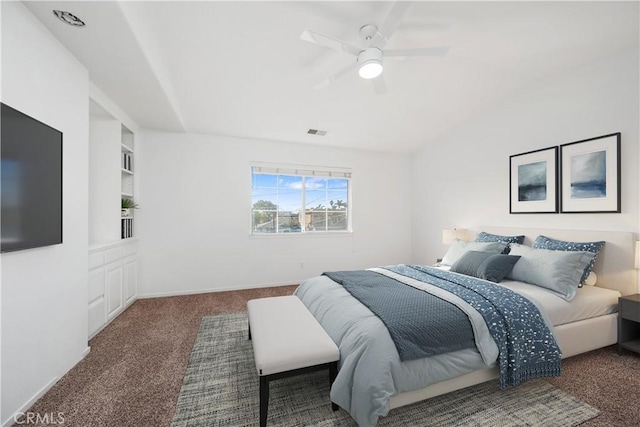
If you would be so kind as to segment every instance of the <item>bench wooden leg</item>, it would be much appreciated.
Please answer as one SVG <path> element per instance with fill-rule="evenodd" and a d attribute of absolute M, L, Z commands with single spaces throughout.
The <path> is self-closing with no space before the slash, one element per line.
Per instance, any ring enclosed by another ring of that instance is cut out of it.
<path fill-rule="evenodd" d="M 329 363 L 330 386 L 331 387 L 337 375 L 337 372 L 338 362 L 336 361 Z M 339 406 L 335 403 L 331 402 L 332 409 L 334 412 L 338 410 Z"/>
<path fill-rule="evenodd" d="M 317 365 L 266 375 L 262 375 L 262 370 L 259 371 L 260 378 L 259 395 L 259 407 L 260 405 L 259 423 L 260 427 L 266 427 L 268 414 L 269 390 L 269 384 L 270 380 L 276 380 L 286 378 L 319 370 L 329 368 L 330 382 L 332 385 L 337 375 L 338 367 L 338 361 Z M 337 411 L 340 407 L 336 404 L 331 402 L 332 411 Z"/>
<path fill-rule="evenodd" d="M 266 427 L 267 421 L 268 410 L 269 390 L 269 382 L 266 376 L 260 376 L 260 427 Z"/>
<path fill-rule="evenodd" d="M 333 383 L 334 382 L 337 375 L 337 361 L 335 361 L 329 364 L 330 385 L 331 387 Z"/>

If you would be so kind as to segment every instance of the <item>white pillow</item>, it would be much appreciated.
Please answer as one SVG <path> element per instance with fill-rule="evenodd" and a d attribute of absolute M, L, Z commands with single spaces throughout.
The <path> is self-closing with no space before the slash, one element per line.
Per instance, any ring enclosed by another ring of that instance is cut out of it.
<path fill-rule="evenodd" d="M 451 266 L 468 251 L 475 251 L 488 252 L 496 254 L 500 254 L 506 248 L 508 244 L 503 242 L 469 242 L 457 239 L 451 244 L 451 245 L 441 261 L 442 266 L 443 265 Z"/>

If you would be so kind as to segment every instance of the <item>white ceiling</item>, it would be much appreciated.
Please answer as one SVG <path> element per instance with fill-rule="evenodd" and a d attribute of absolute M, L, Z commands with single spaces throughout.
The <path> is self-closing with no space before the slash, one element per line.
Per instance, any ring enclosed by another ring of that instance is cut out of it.
<path fill-rule="evenodd" d="M 410 153 L 518 88 L 549 75 L 638 46 L 638 2 L 414 2 L 386 48 L 450 46 L 447 57 L 384 61 L 387 92 L 376 96 L 371 83 L 358 77 L 356 68 L 325 89 L 313 89 L 316 84 L 354 61 L 354 57 L 299 40 L 306 28 L 361 46 L 358 28 L 367 23 L 381 24 L 394 2 L 132 2 L 66 2 L 48 1 L 24 3 L 89 70 L 91 80 L 142 127 L 180 132 L 194 132 Z M 61 22 L 51 13 L 54 8 L 69 11 L 87 22 L 85 28 L 75 28 Z M 323 137 L 305 134 L 309 127 L 329 132 Z"/>

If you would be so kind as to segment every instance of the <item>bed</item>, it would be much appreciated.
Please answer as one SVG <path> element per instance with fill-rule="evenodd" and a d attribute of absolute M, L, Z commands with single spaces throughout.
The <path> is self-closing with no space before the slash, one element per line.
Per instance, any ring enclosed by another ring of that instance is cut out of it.
<path fill-rule="evenodd" d="M 331 400 L 348 410 L 360 426 L 375 425 L 378 416 L 385 416 L 389 410 L 483 382 L 493 380 L 499 376 L 495 361 L 485 360 L 485 353 L 477 350 L 462 350 L 403 362 L 380 356 L 393 344 L 383 323 L 366 307 L 326 276 L 321 276 L 302 283 L 296 293 L 338 345 L 341 353 L 341 369 L 331 391 Z M 525 244 L 530 245 L 539 234 L 566 241 L 605 241 L 606 245 L 600 253 L 593 269 L 598 278 L 596 286 L 580 288 L 571 303 L 545 295 L 546 291 L 534 286 L 508 280 L 499 283 L 525 296 L 532 296 L 549 324 L 564 358 L 617 343 L 617 297 L 636 293 L 636 272 L 634 267 L 635 233 L 494 227 L 478 227 L 475 232 L 483 231 L 500 235 L 526 235 Z M 372 387 L 370 377 L 374 372 L 381 388 Z M 365 336 L 371 341 L 363 351 L 359 343 Z"/>

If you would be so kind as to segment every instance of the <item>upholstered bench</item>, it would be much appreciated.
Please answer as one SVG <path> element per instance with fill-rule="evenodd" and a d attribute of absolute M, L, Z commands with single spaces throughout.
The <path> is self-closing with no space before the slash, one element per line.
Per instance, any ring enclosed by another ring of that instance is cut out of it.
<path fill-rule="evenodd" d="M 337 375 L 337 362 L 339 358 L 339 351 L 336 345 L 296 295 L 249 300 L 247 304 L 249 324 L 249 338 L 253 343 L 253 349 L 256 368 L 260 378 L 260 427 L 266 426 L 269 394 L 269 382 L 274 380 L 328 368 L 331 385 Z M 332 403 L 332 410 L 337 410 L 338 406 Z"/>

